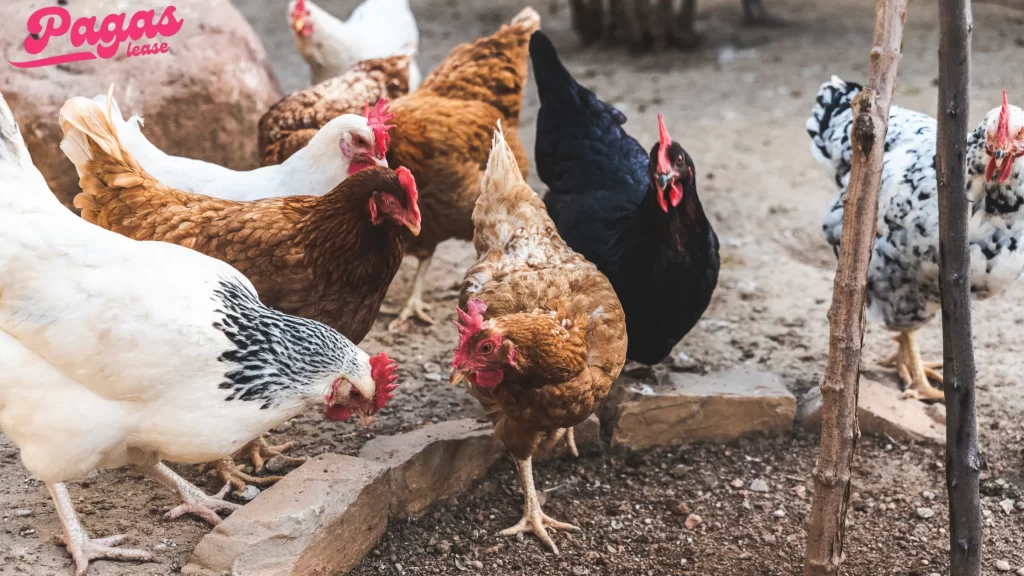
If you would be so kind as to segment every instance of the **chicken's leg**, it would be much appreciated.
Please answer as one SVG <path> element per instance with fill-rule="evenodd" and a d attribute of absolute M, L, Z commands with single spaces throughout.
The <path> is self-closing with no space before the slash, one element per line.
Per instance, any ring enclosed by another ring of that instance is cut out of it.
<path fill-rule="evenodd" d="M 240 505 L 228 502 L 223 499 L 231 485 L 227 483 L 217 495 L 211 497 L 195 486 L 177 474 L 162 462 L 155 465 L 141 468 L 145 473 L 165 486 L 177 492 L 183 501 L 182 504 L 172 509 L 165 514 L 165 519 L 173 519 L 186 514 L 194 514 L 215 527 L 222 519 L 218 516 L 217 511 L 233 511 L 239 509 Z"/>
<path fill-rule="evenodd" d="M 553 432 L 540 444 L 539 448 L 544 451 L 549 451 L 564 437 L 568 448 L 571 454 L 575 457 L 579 456 L 578 450 L 575 443 L 574 436 L 574 428 L 563 428 Z"/>
<path fill-rule="evenodd" d="M 500 536 L 510 536 L 531 531 L 557 555 L 559 552 L 557 547 L 547 532 L 546 528 L 551 528 L 556 530 L 571 531 L 580 530 L 576 526 L 555 520 L 547 516 L 542 510 L 535 488 L 532 469 L 532 457 L 525 460 L 517 460 L 524 492 L 524 513 L 522 519 L 514 526 L 499 532 Z"/>
<path fill-rule="evenodd" d="M 91 539 L 78 519 L 66 486 L 62 483 L 46 483 L 47 487 L 53 500 L 63 528 L 63 540 L 76 565 L 76 576 L 85 576 L 89 562 L 96 559 L 103 559 L 137 561 L 153 561 L 151 553 L 141 550 L 116 548 L 116 546 L 125 540 L 125 535 L 117 535 L 104 538 Z"/>
<path fill-rule="evenodd" d="M 293 442 L 272 446 L 268 444 L 265 438 L 261 436 L 245 445 L 231 457 L 226 457 L 212 463 L 206 463 L 199 470 L 204 471 L 214 468 L 219 478 L 226 483 L 230 483 L 237 491 L 244 491 L 246 484 L 262 487 L 273 485 L 284 477 L 279 475 L 271 476 L 253 476 L 244 472 L 245 465 L 236 464 L 236 461 L 247 456 L 252 461 L 255 472 L 261 472 L 265 467 L 267 459 L 279 458 L 282 465 L 291 467 L 300 465 L 305 462 L 306 458 L 285 456 L 283 452 L 290 449 L 294 446 Z"/>
<path fill-rule="evenodd" d="M 929 378 L 940 383 L 944 380 L 941 374 L 935 371 L 935 368 L 941 367 L 941 363 L 926 363 L 922 360 L 919 347 L 916 340 L 916 331 L 902 332 L 893 338 L 898 344 L 898 351 L 882 365 L 895 366 L 905 387 L 903 398 L 916 399 L 945 400 L 943 391 L 932 386 L 929 382 Z"/>
<path fill-rule="evenodd" d="M 434 323 L 433 319 L 427 314 L 428 306 L 423 302 L 422 297 L 424 279 L 433 257 L 433 254 L 424 259 L 419 260 L 415 276 L 411 295 L 405 306 L 398 314 L 396 319 L 389 323 L 388 330 L 392 332 L 401 330 L 406 326 L 406 322 L 413 316 L 430 326 Z"/>

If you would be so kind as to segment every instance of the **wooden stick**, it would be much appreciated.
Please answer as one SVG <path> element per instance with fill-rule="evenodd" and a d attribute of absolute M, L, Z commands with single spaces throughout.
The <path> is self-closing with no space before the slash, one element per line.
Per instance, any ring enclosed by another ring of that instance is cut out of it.
<path fill-rule="evenodd" d="M 967 237 L 970 208 L 966 190 L 965 160 L 968 125 L 972 18 L 969 0 L 940 0 L 940 11 L 937 167 L 940 247 L 940 285 L 942 316 L 944 363 L 944 391 L 947 408 L 946 441 L 946 478 L 949 501 L 950 575 L 955 576 L 980 576 L 982 534 L 979 494 L 979 454 L 975 405 L 975 366 L 972 341 L 970 279 L 970 260 Z"/>
<path fill-rule="evenodd" d="M 860 433 L 857 420 L 858 386 L 865 319 L 867 273 L 875 238 L 878 215 L 878 200 L 890 103 L 895 86 L 908 0 L 876 0 L 876 23 L 868 73 L 864 89 L 852 101 L 854 120 L 851 137 L 853 149 L 852 167 L 844 203 L 843 226 L 831 308 L 828 315 L 830 327 L 829 356 L 825 374 L 820 386 L 823 401 L 819 458 L 812 474 L 815 486 L 811 511 L 807 520 L 807 541 L 804 572 L 806 576 L 836 576 L 844 559 L 844 541 L 853 456 Z"/>

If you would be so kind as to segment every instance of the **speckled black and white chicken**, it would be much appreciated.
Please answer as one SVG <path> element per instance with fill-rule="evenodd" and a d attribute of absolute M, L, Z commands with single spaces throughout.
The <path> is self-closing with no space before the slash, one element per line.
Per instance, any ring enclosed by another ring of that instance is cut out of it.
<path fill-rule="evenodd" d="M 868 316 L 897 332 L 898 352 L 886 362 L 896 367 L 906 387 L 905 397 L 943 400 L 943 392 L 930 384 L 928 378 L 941 382 L 943 377 L 935 371 L 942 363 L 923 363 L 915 337 L 916 330 L 934 317 L 940 306 L 938 212 L 935 159 L 937 123 L 931 116 L 891 105 L 879 201 L 878 229 L 868 276 Z M 1007 103 L 1005 92 L 1002 106 L 991 110 L 967 140 L 967 162 L 968 192 L 972 208 L 968 231 L 971 256 L 971 291 L 974 298 L 985 299 L 1001 292 L 1020 275 L 1024 261 L 1024 111 Z M 829 170 L 840 192 L 824 217 L 823 229 L 826 239 L 838 254 L 843 218 L 843 199 L 849 179 L 852 151 L 849 135 L 853 117 L 851 102 L 862 86 L 835 78 L 822 85 L 806 127 L 811 139 L 811 153 Z"/>

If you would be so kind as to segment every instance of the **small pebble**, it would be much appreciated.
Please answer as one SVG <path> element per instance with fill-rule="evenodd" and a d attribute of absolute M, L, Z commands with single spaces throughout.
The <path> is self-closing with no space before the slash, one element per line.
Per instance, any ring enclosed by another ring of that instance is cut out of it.
<path fill-rule="evenodd" d="M 739 489 L 743 487 L 745 483 L 740 479 L 738 478 L 733 480 L 730 484 L 733 488 Z"/>
<path fill-rule="evenodd" d="M 999 502 L 1000 509 L 1001 508 L 1005 514 L 1010 514 L 1013 512 L 1015 505 L 1015 501 L 1008 499 Z"/>
<path fill-rule="evenodd" d="M 698 515 L 694 514 L 690 514 L 684 522 L 684 526 L 691 531 L 695 529 L 702 522 L 702 518 Z"/>
<path fill-rule="evenodd" d="M 802 485 L 797 485 L 794 489 L 796 496 L 801 499 L 806 499 L 806 487 Z"/>
<path fill-rule="evenodd" d="M 1005 560 L 998 560 L 995 564 L 996 569 L 1001 572 L 1011 572 L 1012 568 L 1009 562 Z"/>
<path fill-rule="evenodd" d="M 926 519 L 932 518 L 934 516 L 934 512 L 931 508 L 925 507 L 917 508 L 916 513 L 919 518 Z"/>
<path fill-rule="evenodd" d="M 766 534 L 763 538 L 764 542 L 771 544 L 775 543 L 777 540 L 776 536 L 773 534 Z"/>
<path fill-rule="evenodd" d="M 1024 576 L 1024 566 L 1016 571 L 1016 575 L 1019 576 Z"/>
<path fill-rule="evenodd" d="M 239 490 L 232 491 L 232 496 L 241 501 L 248 502 L 252 500 L 258 496 L 260 492 L 260 489 L 252 485 L 246 485 L 244 491 L 237 491 Z"/>
<path fill-rule="evenodd" d="M 13 512 L 13 516 L 21 518 L 33 516 L 33 511 L 29 509 L 18 509 Z"/>
<path fill-rule="evenodd" d="M 423 364 L 423 369 L 425 373 L 442 373 L 442 368 L 438 363 L 432 362 L 428 362 Z"/>
<path fill-rule="evenodd" d="M 432 372 L 424 375 L 424 379 L 425 381 L 434 383 L 442 381 L 442 375 L 437 372 Z"/>
<path fill-rule="evenodd" d="M 264 467 L 265 471 L 274 474 L 279 474 L 286 471 L 289 467 L 288 463 L 285 456 L 275 456 L 265 462 Z"/>
<path fill-rule="evenodd" d="M 769 489 L 768 483 L 764 480 L 759 478 L 752 481 L 749 486 L 749 490 L 753 492 L 762 493 L 767 493 Z"/>
<path fill-rule="evenodd" d="M 469 565 L 473 568 L 478 571 L 482 571 L 484 567 L 483 563 L 478 560 L 474 560 L 469 562 Z"/>
<path fill-rule="evenodd" d="M 785 510 L 780 508 L 780 509 L 775 510 L 772 514 L 774 518 L 779 519 L 783 518 L 787 515 L 786 514 Z"/>
<path fill-rule="evenodd" d="M 924 499 L 928 501 L 932 501 L 936 498 L 936 494 L 933 492 L 929 491 L 925 491 L 921 494 Z"/>

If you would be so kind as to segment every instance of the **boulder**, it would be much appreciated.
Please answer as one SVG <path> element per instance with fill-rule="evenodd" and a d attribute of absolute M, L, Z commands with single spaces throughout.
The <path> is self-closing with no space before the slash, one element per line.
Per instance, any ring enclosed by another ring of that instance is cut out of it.
<path fill-rule="evenodd" d="M 360 451 L 359 457 L 379 463 L 390 469 L 389 476 L 391 487 L 391 513 L 404 516 L 418 514 L 435 501 L 461 492 L 486 473 L 489 467 L 505 452 L 492 438 L 492 424 L 471 419 L 463 419 L 429 425 L 407 433 L 390 436 L 379 436 L 368 442 Z"/>
<path fill-rule="evenodd" d="M 175 6 L 174 17 L 183 22 L 179 31 L 168 37 L 157 36 L 152 42 L 167 42 L 168 53 L 127 57 L 128 41 L 122 42 L 114 56 L 34 68 L 20 68 L 5 62 L 0 79 L 0 90 L 15 113 L 34 161 L 59 199 L 68 207 L 79 190 L 77 172 L 58 147 L 62 136 L 57 113 L 66 100 L 75 96 L 93 96 L 106 93 L 111 83 L 116 84 L 115 95 L 123 113 L 144 116 L 146 137 L 167 154 L 188 156 L 238 169 L 258 167 L 257 124 L 262 114 L 283 95 L 258 36 L 229 0 L 132 0 L 77 0 L 66 4 L 71 19 L 94 15 L 100 23 L 107 14 L 126 12 L 126 25 L 137 11 L 155 9 L 158 20 L 168 5 Z M 55 7 L 53 0 L 25 0 L 0 3 L 0 47 L 7 62 L 22 62 L 94 49 L 89 43 L 73 48 L 69 34 L 50 38 L 44 51 L 30 55 L 24 47 L 29 17 L 41 7 Z"/>
<path fill-rule="evenodd" d="M 385 532 L 389 517 L 390 487 L 388 468 L 376 462 L 348 456 L 325 454 L 312 459 L 295 470 L 244 507 L 234 512 L 200 541 L 182 575 L 209 576 L 225 574 L 252 576 L 325 576 L 345 573 L 358 563 L 376 544 Z"/>
<path fill-rule="evenodd" d="M 892 387 L 867 379 L 862 376 L 860 382 L 858 408 L 858 421 L 862 433 L 875 436 L 886 436 L 899 440 L 928 442 L 941 445 L 945 445 L 945 410 L 941 404 L 930 406 L 920 401 L 902 399 L 899 391 Z M 801 398 L 798 416 L 798 421 L 803 428 L 813 431 L 820 431 L 822 400 L 820 389 L 815 387 Z"/>
<path fill-rule="evenodd" d="M 628 379 L 621 379 L 615 385 L 602 411 L 603 420 L 609 423 L 612 431 L 611 446 L 636 450 L 701 441 L 727 442 L 746 435 L 779 435 L 792 431 L 796 410 L 796 400 L 776 375 L 742 368 L 725 372 L 702 375 L 670 372 L 661 376 L 658 384 L 653 385 Z"/>

